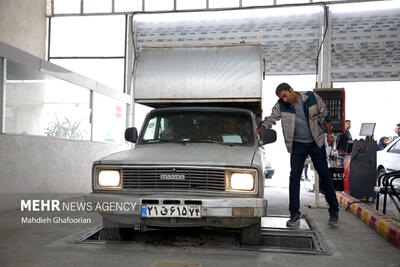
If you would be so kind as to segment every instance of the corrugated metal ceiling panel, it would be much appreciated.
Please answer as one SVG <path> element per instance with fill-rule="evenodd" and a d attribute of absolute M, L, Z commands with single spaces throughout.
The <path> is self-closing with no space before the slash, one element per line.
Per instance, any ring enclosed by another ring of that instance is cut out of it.
<path fill-rule="evenodd" d="M 281 74 L 315 74 L 315 63 L 318 47 L 318 39 L 319 25 L 322 14 L 322 8 L 318 6 L 310 6 L 306 14 L 290 14 L 284 10 L 294 10 L 289 8 L 283 9 L 276 9 L 265 11 L 261 10 L 239 10 L 232 12 L 228 17 L 224 17 L 224 11 L 212 12 L 203 12 L 200 17 L 190 13 L 178 14 L 166 14 L 138 15 L 134 17 L 137 31 L 137 49 L 148 47 L 164 47 L 218 45 L 227 45 L 244 43 L 249 44 L 261 44 L 264 58 L 266 62 L 266 75 Z"/>
<path fill-rule="evenodd" d="M 340 81 L 357 81 L 380 80 L 400 80 L 400 8 L 395 9 L 376 11 L 348 13 L 334 13 L 332 17 L 332 80 L 337 82 Z"/>

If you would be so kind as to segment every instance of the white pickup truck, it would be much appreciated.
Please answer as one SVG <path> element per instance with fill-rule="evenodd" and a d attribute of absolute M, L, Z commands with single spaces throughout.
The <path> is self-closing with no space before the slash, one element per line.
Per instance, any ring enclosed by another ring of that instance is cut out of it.
<path fill-rule="evenodd" d="M 277 134 L 272 130 L 264 130 L 259 137 L 256 133 L 257 122 L 261 121 L 261 71 L 260 46 L 229 46 L 227 47 L 213 47 L 144 49 L 138 54 L 135 73 L 135 102 L 145 104 L 155 108 L 147 115 L 139 135 L 136 128 L 128 128 L 125 133 L 126 140 L 135 144 L 133 149 L 114 154 L 94 162 L 92 176 L 93 192 L 86 196 L 87 201 L 102 203 L 114 201 L 136 203 L 135 209 L 128 211 L 102 211 L 104 232 L 108 239 L 118 240 L 123 239 L 128 229 L 136 229 L 145 230 L 152 227 L 194 227 L 202 226 L 240 229 L 241 244 L 251 245 L 259 243 L 261 218 L 266 215 L 267 202 L 264 198 L 265 169 L 262 145 L 274 142 Z"/>

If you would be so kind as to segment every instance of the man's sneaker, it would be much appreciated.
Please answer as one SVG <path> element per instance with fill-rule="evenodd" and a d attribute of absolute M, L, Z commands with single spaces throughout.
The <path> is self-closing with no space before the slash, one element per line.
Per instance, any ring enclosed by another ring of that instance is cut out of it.
<path fill-rule="evenodd" d="M 291 215 L 289 220 L 286 222 L 286 226 L 289 227 L 294 227 L 300 224 L 300 218 L 301 214 L 297 213 L 298 214 Z"/>
<path fill-rule="evenodd" d="M 328 225 L 332 227 L 337 227 L 338 225 L 338 213 L 336 212 L 337 213 L 333 213 L 329 215 L 329 218 Z"/>

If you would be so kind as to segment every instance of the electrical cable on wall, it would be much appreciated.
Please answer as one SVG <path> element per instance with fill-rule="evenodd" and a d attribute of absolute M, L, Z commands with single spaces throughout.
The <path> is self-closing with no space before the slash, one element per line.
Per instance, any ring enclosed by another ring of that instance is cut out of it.
<path fill-rule="evenodd" d="M 318 79 L 318 75 L 319 61 L 319 57 L 322 47 L 323 44 L 325 40 L 328 29 L 328 8 L 326 4 L 324 3 L 320 3 L 323 5 L 324 9 L 324 10 L 325 28 L 322 40 L 319 46 L 316 59 L 316 87 L 318 87 L 317 85 Z"/>
<path fill-rule="evenodd" d="M 132 38 L 133 52 L 133 59 L 132 74 L 131 72 L 132 79 L 134 79 L 134 75 L 136 60 L 136 52 L 137 47 L 135 35 L 134 26 L 134 22 L 133 18 L 136 12 L 133 12 L 131 16 L 131 25 L 130 30 Z M 132 94 L 133 94 L 133 92 L 129 92 Z M 131 87 L 130 90 L 132 87 L 131 85 Z M 133 81 L 132 82 L 133 84 Z"/>

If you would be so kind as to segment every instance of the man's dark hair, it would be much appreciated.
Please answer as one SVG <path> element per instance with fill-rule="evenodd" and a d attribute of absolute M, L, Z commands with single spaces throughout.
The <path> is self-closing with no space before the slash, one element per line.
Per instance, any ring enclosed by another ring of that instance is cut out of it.
<path fill-rule="evenodd" d="M 346 124 L 348 122 L 351 122 L 351 120 L 345 120 Z"/>
<path fill-rule="evenodd" d="M 277 87 L 275 92 L 278 97 L 279 95 L 280 92 L 285 90 L 288 91 L 290 91 L 288 90 L 292 87 L 288 84 L 286 83 L 282 83 L 277 86 L 279 87 Z"/>
<path fill-rule="evenodd" d="M 400 123 L 399 123 L 395 126 L 399 126 L 400 128 Z"/>

